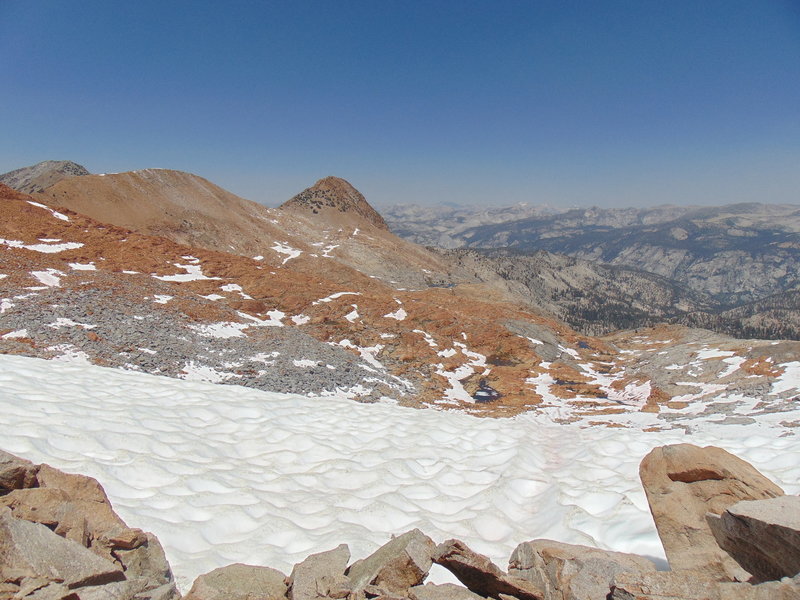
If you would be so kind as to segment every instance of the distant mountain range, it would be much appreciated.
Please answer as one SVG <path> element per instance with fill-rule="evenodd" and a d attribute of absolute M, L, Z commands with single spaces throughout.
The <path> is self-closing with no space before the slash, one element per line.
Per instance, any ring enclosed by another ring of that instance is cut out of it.
<path fill-rule="evenodd" d="M 462 233 L 468 230 L 485 225 L 500 224 L 530 217 L 551 215 L 560 212 L 546 206 L 522 204 L 506 207 L 485 209 L 476 207 L 463 207 L 447 205 L 439 206 L 423 206 L 412 204 L 390 206 L 383 208 L 382 213 L 391 230 L 398 235 L 418 244 L 443 248 L 457 248 L 463 246 Z"/>
<path fill-rule="evenodd" d="M 571 291 L 558 291 L 561 314 L 573 326 L 587 332 L 642 325 L 662 320 L 705 326 L 736 336 L 800 337 L 791 297 L 800 287 L 800 206 L 751 203 L 705 208 L 666 206 L 644 209 L 575 209 L 555 214 L 543 214 L 514 218 L 513 211 L 493 210 L 492 214 L 510 217 L 501 222 L 488 222 L 486 210 L 454 216 L 448 211 L 438 219 L 430 211 L 426 221 L 402 207 L 387 211 L 390 227 L 412 240 L 430 242 L 433 233 L 447 241 L 446 248 L 478 248 L 486 259 L 499 255 L 487 249 L 504 249 L 506 254 L 495 270 L 508 272 L 507 253 L 513 253 L 522 269 L 511 277 L 524 279 L 531 261 L 543 263 L 542 251 L 565 255 L 595 264 L 591 267 L 584 263 L 584 269 L 600 270 L 606 279 L 617 280 L 622 271 L 611 271 L 605 266 L 624 267 L 627 279 L 636 278 L 631 269 L 639 272 L 639 282 L 626 289 L 616 284 L 617 293 L 586 286 L 573 277 L 564 277 Z M 671 310 L 661 302 L 643 308 L 640 290 L 646 279 L 654 291 L 669 287 L 676 296 L 657 294 L 664 300 L 681 297 Z M 747 314 L 747 325 L 737 316 Z M 465 228 L 464 222 L 482 221 Z M 659 276 L 659 280 L 647 279 L 647 274 Z M 629 292 L 640 297 L 631 301 Z M 577 303 L 569 299 L 578 295 Z"/>

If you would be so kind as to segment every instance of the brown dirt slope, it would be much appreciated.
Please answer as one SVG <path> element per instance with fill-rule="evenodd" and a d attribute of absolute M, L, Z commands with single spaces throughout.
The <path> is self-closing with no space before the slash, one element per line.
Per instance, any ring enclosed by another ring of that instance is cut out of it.
<path fill-rule="evenodd" d="M 145 234 L 162 236 L 179 243 L 252 257 L 262 256 L 269 260 L 277 258 L 290 269 L 305 269 L 307 260 L 322 257 L 328 259 L 328 269 L 336 270 L 343 264 L 400 288 L 415 288 L 471 280 L 462 273 L 453 271 L 448 262 L 419 246 L 396 237 L 387 230 L 380 216 L 353 187 L 343 180 L 330 177 L 318 182 L 319 190 L 333 205 L 346 208 L 344 212 L 328 207 L 334 215 L 347 217 L 329 222 L 324 215 L 302 210 L 277 210 L 243 199 L 198 176 L 178 171 L 159 169 L 147 169 L 139 171 L 74 178 L 60 182 L 36 196 L 43 202 L 54 207 L 67 208 L 101 221 L 130 229 Z"/>

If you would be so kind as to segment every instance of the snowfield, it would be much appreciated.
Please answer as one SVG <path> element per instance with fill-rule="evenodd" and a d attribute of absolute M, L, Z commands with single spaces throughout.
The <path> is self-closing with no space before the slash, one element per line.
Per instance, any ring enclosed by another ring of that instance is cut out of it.
<path fill-rule="evenodd" d="M 697 421 L 690 436 L 678 430 L 647 433 L 636 427 L 614 428 L 556 424 L 545 416 L 528 414 L 509 419 L 481 419 L 454 412 L 408 409 L 386 404 L 360 404 L 341 398 L 313 399 L 68 363 L 0 355 L 0 420 L 3 426 L 2 449 L 26 458 L 99 479 L 117 511 L 129 525 L 154 532 L 162 542 L 181 588 L 186 592 L 197 575 L 233 562 L 267 565 L 287 572 L 307 555 L 348 543 L 355 559 L 365 556 L 396 534 L 418 527 L 438 542 L 455 536 L 504 567 L 512 550 L 522 541 L 544 538 L 664 557 L 638 478 L 638 463 L 653 446 L 682 442 L 723 447 L 755 465 L 790 493 L 800 493 L 800 436 L 767 422 L 744 425 L 723 425 Z M 448 581 L 442 569 L 433 571 L 433 581 Z M 800 410 L 781 414 L 785 420 L 799 419 Z"/>

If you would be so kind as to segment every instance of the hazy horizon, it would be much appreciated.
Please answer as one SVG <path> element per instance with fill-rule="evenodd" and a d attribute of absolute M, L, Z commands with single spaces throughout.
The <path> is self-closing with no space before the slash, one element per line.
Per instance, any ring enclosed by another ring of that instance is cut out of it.
<path fill-rule="evenodd" d="M 597 5 L 589 2 L 322 2 L 286 3 L 140 2 L 120 5 L 94 0 L 80 2 L 6 0 L 0 4 L 0 63 L 6 75 L 0 101 L 5 143 L 0 151 L 0 173 L 50 159 L 74 160 L 96 173 L 159 167 L 193 172 L 245 198 L 276 206 L 328 174 L 346 178 L 378 207 L 397 204 L 507 206 L 522 202 L 555 206 L 644 207 L 666 204 L 705 206 L 747 202 L 799 204 L 800 192 L 800 7 L 792 1 L 676 3 L 617 1 Z"/>

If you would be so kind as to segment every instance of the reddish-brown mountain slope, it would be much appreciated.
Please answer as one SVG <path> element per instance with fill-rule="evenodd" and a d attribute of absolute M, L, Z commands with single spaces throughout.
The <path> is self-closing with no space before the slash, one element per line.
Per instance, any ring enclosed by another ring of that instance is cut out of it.
<path fill-rule="evenodd" d="M 346 181 L 335 178 L 327 178 L 318 183 L 327 201 L 344 210 L 328 208 L 341 218 L 329 222 L 324 214 L 315 214 L 311 211 L 271 209 L 236 196 L 198 176 L 159 168 L 124 173 L 86 176 L 62 181 L 36 196 L 50 206 L 67 208 L 99 220 L 147 234 L 163 236 L 176 242 L 224 252 L 278 259 L 290 269 L 310 268 L 305 263 L 311 258 L 313 272 L 316 256 L 329 259 L 327 269 L 336 271 L 341 263 L 400 288 L 417 288 L 456 281 L 472 281 L 462 273 L 454 273 L 448 262 L 421 247 L 396 237 L 387 230 L 381 218 Z"/>

